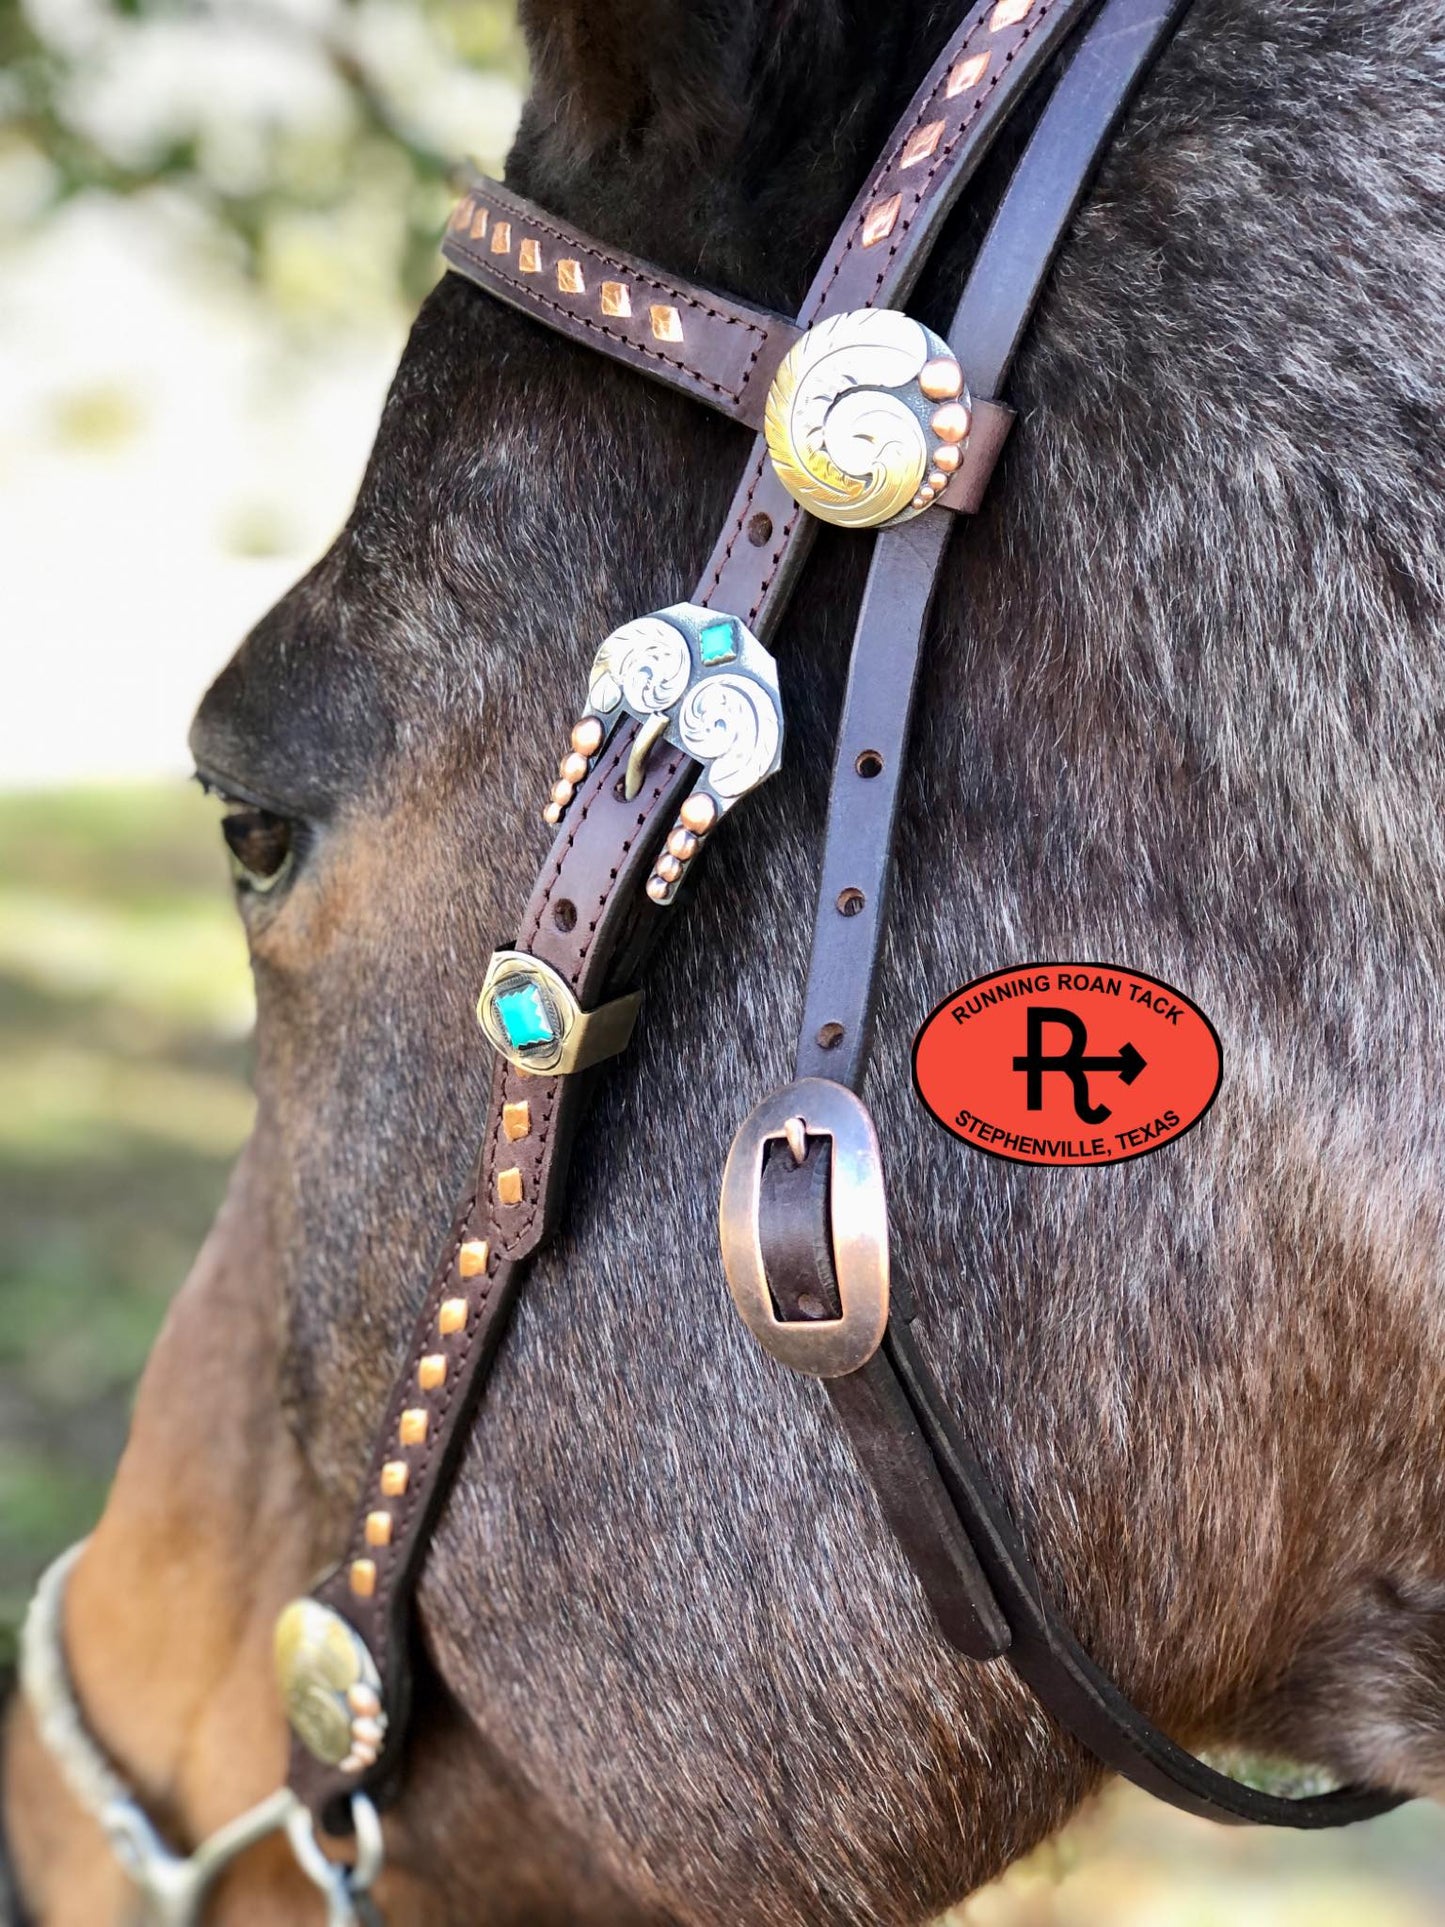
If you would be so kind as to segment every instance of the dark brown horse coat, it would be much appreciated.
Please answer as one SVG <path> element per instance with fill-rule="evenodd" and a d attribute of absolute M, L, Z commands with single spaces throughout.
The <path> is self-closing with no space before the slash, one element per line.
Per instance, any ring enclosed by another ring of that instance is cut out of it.
<path fill-rule="evenodd" d="M 871 1087 L 891 1180 L 897 1260 L 947 1346 L 934 1363 L 1083 1640 L 1179 1738 L 1288 1748 L 1357 1778 L 1428 1793 L 1445 1780 L 1445 1519 L 1442 1514 L 1445 874 L 1445 543 L 1439 495 L 1445 277 L 1439 0 L 1200 0 L 1121 135 L 1062 260 L 1013 386 L 1022 421 L 985 514 L 956 541 L 933 626 Z M 393 1363 L 473 1146 L 489 1065 L 470 1011 L 489 950 L 506 937 L 549 834 L 537 817 L 597 639 L 618 621 L 688 593 L 744 456 L 746 436 L 446 279 L 422 309 L 355 513 L 331 551 L 247 641 L 202 705 L 193 741 L 207 775 L 289 822 L 295 867 L 273 895 L 241 892 L 259 992 L 257 1127 L 224 1209 L 152 1357 L 112 1500 L 71 1592 L 71 1658 L 89 1718 L 176 1837 L 190 1840 L 276 1784 L 285 1750 L 267 1659 L 273 1611 L 337 1552 Z M 1062 1821 L 1097 1777 L 1009 1675 L 946 1652 L 815 1387 L 769 1365 L 726 1307 L 712 1224 L 721 1160 L 742 1112 L 787 1077 L 819 848 L 828 749 L 863 556 L 856 539 L 823 536 L 779 648 L 791 743 L 785 771 L 721 834 L 651 980 L 636 1044 L 605 1080 L 579 1149 L 569 1229 L 536 1268 L 441 1528 L 420 1595 L 428 1659 L 409 1784 L 390 1826 L 393 1922 L 912 1923 L 991 1876 Z M 604 238 L 788 309 L 955 7 L 822 1 L 530 0 L 536 82 L 510 169 L 518 186 Z M 921 1115 L 907 1076 L 912 1029 L 954 984 L 1031 956 L 1114 957 L 1186 988 L 1223 1033 L 1227 1083 L 1204 1126 L 1161 1154 L 1112 1171 L 1021 1171 L 970 1155 Z M 18 1718 L 9 1737 L 8 1815 L 23 1881 L 46 1927 L 120 1919 L 125 1889 Z M 227 1880 L 217 1920 L 305 1921 L 316 1907 L 265 1849 Z M 979 230 L 963 221 L 915 308 L 943 315 Z"/>

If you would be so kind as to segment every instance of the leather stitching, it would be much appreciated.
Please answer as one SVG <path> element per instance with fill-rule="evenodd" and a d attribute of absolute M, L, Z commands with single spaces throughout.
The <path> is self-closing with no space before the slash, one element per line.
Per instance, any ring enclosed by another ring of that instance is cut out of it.
<path fill-rule="evenodd" d="M 591 332 L 603 335 L 641 357 L 657 360 L 673 368 L 697 384 L 736 403 L 741 393 L 741 383 L 731 387 L 711 379 L 690 363 L 651 347 L 578 310 L 569 307 L 537 289 L 531 288 L 500 274 L 487 263 L 479 262 L 490 280 L 521 297 L 518 305 L 549 309 Z"/>
<path fill-rule="evenodd" d="M 476 196 L 480 205 L 489 200 L 494 208 L 575 250 L 578 255 L 625 276 L 642 288 L 665 296 L 689 309 L 732 327 L 740 327 L 759 338 L 741 378 L 731 386 L 708 377 L 692 360 L 649 345 L 534 286 L 530 286 L 492 262 L 489 253 L 464 233 L 447 236 L 448 251 L 463 258 L 492 284 L 514 293 L 525 303 L 550 310 L 645 357 L 674 368 L 706 388 L 737 401 L 767 339 L 767 331 L 757 323 L 725 308 L 713 306 L 693 293 L 662 280 L 635 265 L 611 255 L 533 213 L 525 204 L 508 203 L 497 196 Z"/>
<path fill-rule="evenodd" d="M 764 334 L 761 327 L 744 316 L 726 309 L 713 307 L 697 295 L 657 278 L 648 268 L 635 262 L 609 254 L 595 244 L 550 223 L 546 216 L 533 211 L 529 205 L 519 200 L 510 202 L 508 213 L 569 246 L 576 246 L 578 251 L 658 292 L 667 294 L 713 318 L 724 320 L 729 326 L 742 326 L 755 333 Z M 491 195 L 501 205 L 503 196 Z M 470 245 L 470 235 L 464 243 Z"/>
<path fill-rule="evenodd" d="M 466 1382 L 464 1366 L 481 1326 L 496 1275 L 489 1269 L 478 1288 L 464 1336 L 452 1356 L 456 1369 L 449 1369 L 446 1390 L 434 1408 L 435 1423 L 429 1423 L 426 1442 L 414 1464 L 400 1507 L 394 1510 L 395 1543 L 386 1549 L 389 1556 L 383 1566 L 379 1561 L 378 1584 L 371 1606 L 385 1624 L 384 1605 L 410 1567 L 410 1559 L 403 1556 L 413 1516 L 429 1490 L 429 1468 L 440 1441 L 446 1437 L 444 1417 L 458 1384 Z M 445 1287 L 460 1250 L 470 1231 L 481 1185 L 473 1191 L 459 1229 L 433 1279 L 423 1306 L 424 1331 L 430 1327 L 436 1301 Z M 400 1382 L 394 1391 L 385 1422 L 389 1429 L 407 1396 Z M 353 1536 L 347 1557 L 365 1551 L 363 1525 Z M 408 1375 L 420 1348 L 415 1344 L 408 1349 L 406 1369 Z M 378 1459 L 390 1450 L 389 1432 L 379 1444 Z M 368 1476 L 368 1499 L 374 1471 Z"/>
<path fill-rule="evenodd" d="M 1036 8 L 1000 63 L 971 103 L 967 113 L 935 154 L 927 170 L 912 191 L 912 205 L 897 226 L 869 296 L 870 302 L 886 278 L 888 267 L 900 249 L 939 169 L 946 164 L 961 138 L 976 121 L 1017 55 L 1053 8 L 1057 0 L 1036 0 Z M 955 46 L 951 45 L 941 60 L 938 79 L 910 125 L 893 147 L 854 207 L 862 211 L 879 198 L 898 172 L 904 146 L 935 108 L 949 75 L 980 34 L 987 33 L 991 7 Z M 819 314 L 855 245 L 861 222 L 850 218 L 850 234 L 829 278 L 809 310 L 810 320 Z"/>

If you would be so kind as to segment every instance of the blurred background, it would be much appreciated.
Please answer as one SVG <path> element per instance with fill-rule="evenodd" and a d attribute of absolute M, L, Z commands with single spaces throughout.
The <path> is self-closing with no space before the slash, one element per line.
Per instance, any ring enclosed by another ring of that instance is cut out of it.
<path fill-rule="evenodd" d="M 525 85 L 525 57 L 508 0 L 0 0 L 0 617 L 4 672 L 0 712 L 0 1648 L 9 1648 L 36 1572 L 94 1519 L 124 1435 L 131 1388 L 166 1305 L 206 1227 L 248 1123 L 249 980 L 213 810 L 188 781 L 185 729 L 195 701 L 247 628 L 327 543 L 348 509 L 410 314 L 436 274 L 435 248 L 459 165 L 470 159 L 499 172 Z M 982 1927 L 1420 1927 L 1445 1920 L 1445 1821 L 1424 1807 L 1322 1841 L 1212 1829 L 1118 1791 L 955 1919 Z"/>

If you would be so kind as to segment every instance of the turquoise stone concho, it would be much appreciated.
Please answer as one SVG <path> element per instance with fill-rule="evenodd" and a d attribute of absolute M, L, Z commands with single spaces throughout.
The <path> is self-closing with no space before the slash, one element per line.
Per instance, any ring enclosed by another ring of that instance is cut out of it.
<path fill-rule="evenodd" d="M 572 728 L 569 749 L 558 765 L 558 779 L 542 812 L 545 822 L 558 827 L 605 744 L 625 718 L 637 723 L 622 778 L 623 795 L 629 800 L 639 795 L 651 755 L 663 738 L 702 767 L 646 883 L 646 894 L 655 904 L 669 903 L 689 862 L 723 813 L 780 767 L 784 730 L 775 661 L 745 623 L 729 613 L 681 602 L 621 625 L 598 648 L 589 677 L 587 711 Z"/>
<path fill-rule="evenodd" d="M 640 1000 L 636 994 L 617 999 L 595 1011 L 583 1011 L 566 981 L 545 962 L 522 951 L 500 950 L 491 959 L 476 1008 L 480 1025 L 495 1048 L 517 1067 L 534 1075 L 563 1075 L 588 1066 L 626 1047 Z"/>
<path fill-rule="evenodd" d="M 695 792 L 710 797 L 719 815 L 777 770 L 782 759 L 783 723 L 775 661 L 742 621 L 732 615 L 683 602 L 633 620 L 613 631 L 598 648 L 589 677 L 587 712 L 601 722 L 604 742 L 624 717 L 663 724 L 660 734 L 703 766 Z"/>
<path fill-rule="evenodd" d="M 560 1036 L 560 1029 L 547 1006 L 538 987 L 531 982 L 518 987 L 499 991 L 495 998 L 496 1015 L 513 1049 L 520 1053 L 529 1048 L 554 1044 Z"/>

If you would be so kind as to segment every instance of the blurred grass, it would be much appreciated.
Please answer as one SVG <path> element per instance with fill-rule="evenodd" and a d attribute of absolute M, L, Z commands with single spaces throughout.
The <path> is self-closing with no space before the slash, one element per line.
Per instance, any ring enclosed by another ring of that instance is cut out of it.
<path fill-rule="evenodd" d="M 233 914 L 212 805 L 188 785 L 0 796 L 0 1639 L 10 1642 L 37 1569 L 94 1520 L 124 1435 L 131 1389 L 168 1302 L 210 1221 L 252 1111 L 245 1076 L 251 1004 L 244 945 Z"/>
<path fill-rule="evenodd" d="M 11 1636 L 38 1569 L 94 1520 L 122 1441 L 133 1384 L 169 1300 L 207 1228 L 252 1113 L 245 1073 L 252 998 L 243 942 L 231 906 L 213 807 L 188 784 L 0 796 L 0 1636 Z M 1196 1823 L 1128 1790 L 1114 1789 L 1062 1835 L 949 1918 L 946 1927 L 1438 1927 L 1445 1919 L 1445 1823 L 1435 1808 L 1416 1806 L 1336 1836 L 1294 1836 Z"/>

